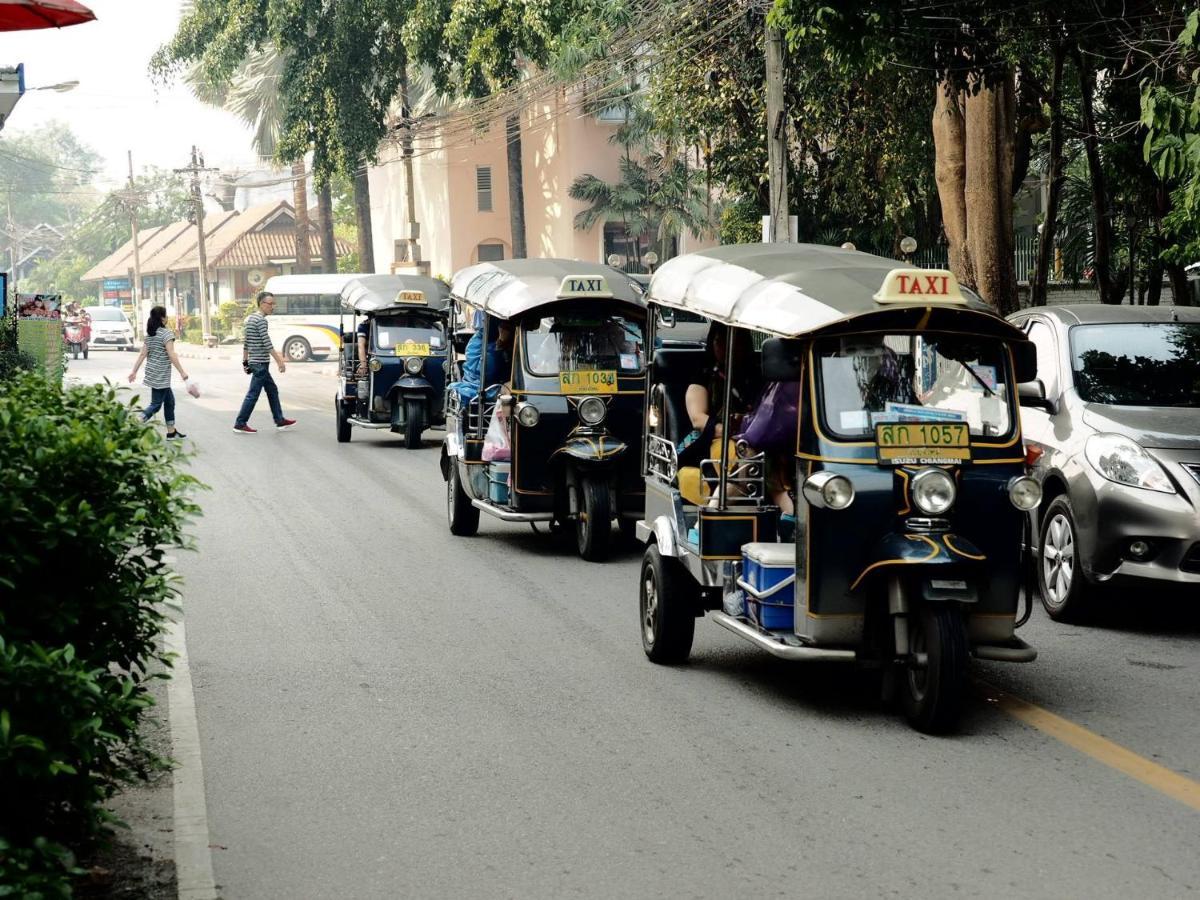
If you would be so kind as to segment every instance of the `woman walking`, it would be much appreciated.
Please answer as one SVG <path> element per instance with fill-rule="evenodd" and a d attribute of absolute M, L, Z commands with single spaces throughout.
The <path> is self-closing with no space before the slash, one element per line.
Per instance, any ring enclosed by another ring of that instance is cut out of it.
<path fill-rule="evenodd" d="M 147 363 L 143 383 L 151 389 L 151 401 L 142 413 L 142 422 L 148 421 L 162 408 L 167 429 L 167 439 L 179 439 L 187 436 L 176 429 L 174 411 L 175 401 L 171 383 L 171 368 L 174 367 L 186 383 L 188 379 L 174 348 L 175 335 L 166 325 L 166 309 L 162 306 L 156 306 L 151 309 L 146 328 L 146 337 L 141 350 L 128 377 L 129 382 L 133 382 L 142 363 Z"/>

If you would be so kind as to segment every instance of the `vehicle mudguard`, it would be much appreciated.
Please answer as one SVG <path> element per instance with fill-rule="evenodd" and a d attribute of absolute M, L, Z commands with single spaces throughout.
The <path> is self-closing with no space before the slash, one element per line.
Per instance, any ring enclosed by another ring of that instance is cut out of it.
<path fill-rule="evenodd" d="M 396 381 L 395 389 L 402 393 L 418 393 L 425 394 L 432 393 L 433 389 L 429 382 L 424 377 L 418 376 L 409 376 L 405 375 Z"/>
<path fill-rule="evenodd" d="M 565 455 L 582 462 L 607 462 L 620 456 L 629 448 L 626 443 L 610 435 L 588 436 L 575 435 L 567 438 L 562 447 L 555 451 L 554 457 Z"/>
<path fill-rule="evenodd" d="M 874 546 L 866 565 L 851 584 L 851 590 L 858 588 L 871 576 L 881 573 L 894 573 L 898 568 L 915 566 L 976 565 L 985 561 L 987 557 L 966 539 L 949 533 L 893 533 L 887 535 Z"/>

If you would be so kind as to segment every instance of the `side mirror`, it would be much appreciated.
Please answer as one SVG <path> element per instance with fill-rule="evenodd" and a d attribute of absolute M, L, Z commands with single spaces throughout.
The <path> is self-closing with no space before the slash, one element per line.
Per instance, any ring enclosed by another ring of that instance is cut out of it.
<path fill-rule="evenodd" d="M 761 353 L 761 363 L 763 379 L 768 382 L 789 382 L 800 381 L 802 374 L 803 352 L 804 346 L 802 342 L 777 338 L 770 338 L 763 342 Z"/>
<path fill-rule="evenodd" d="M 1039 378 L 1019 383 L 1017 387 L 1018 401 L 1021 406 L 1043 409 L 1051 414 L 1055 414 L 1059 411 L 1057 402 L 1047 397 L 1044 384 Z"/>

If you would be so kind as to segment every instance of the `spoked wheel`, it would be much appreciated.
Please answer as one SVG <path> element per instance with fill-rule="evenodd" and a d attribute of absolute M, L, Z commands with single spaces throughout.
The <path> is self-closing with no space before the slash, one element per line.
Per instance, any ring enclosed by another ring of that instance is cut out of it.
<path fill-rule="evenodd" d="M 576 533 L 579 556 L 589 561 L 603 561 L 608 557 L 611 543 L 612 515 L 609 486 L 606 479 L 594 477 L 586 477 L 580 481 L 579 513 L 576 522 Z"/>
<path fill-rule="evenodd" d="M 351 431 L 352 427 L 350 423 L 345 409 L 345 405 L 342 401 L 335 399 L 335 411 L 337 438 L 338 443 L 345 443 L 351 441 Z"/>
<path fill-rule="evenodd" d="M 1049 505 L 1042 524 L 1039 548 L 1039 586 L 1043 606 L 1048 614 L 1057 621 L 1070 621 L 1082 619 L 1088 585 L 1079 567 L 1077 551 L 1078 543 L 1071 504 L 1066 496 L 1060 496 Z"/>
<path fill-rule="evenodd" d="M 960 611 L 946 603 L 924 604 L 910 626 L 910 647 L 913 656 L 923 655 L 927 662 L 923 667 L 911 666 L 905 670 L 901 689 L 904 712 L 911 725 L 922 732 L 934 734 L 947 732 L 955 726 L 961 712 L 966 686 L 966 677 L 969 651 L 965 626 Z"/>
<path fill-rule="evenodd" d="M 420 447 L 422 434 L 425 429 L 425 405 L 422 400 L 413 398 L 404 400 L 406 417 L 404 429 L 405 448 L 412 449 Z"/>
<path fill-rule="evenodd" d="M 479 509 L 473 506 L 462 486 L 459 478 L 458 463 L 455 459 L 450 459 L 450 472 L 447 481 L 447 502 L 448 522 L 451 533 L 457 536 L 472 536 L 477 533 L 480 513 Z"/>
<path fill-rule="evenodd" d="M 640 581 L 640 615 L 642 643 L 645 654 L 652 662 L 666 665 L 684 663 L 689 655 L 694 636 L 696 587 L 691 577 L 677 560 L 663 557 L 656 544 L 652 544 L 647 550 L 642 563 Z"/>

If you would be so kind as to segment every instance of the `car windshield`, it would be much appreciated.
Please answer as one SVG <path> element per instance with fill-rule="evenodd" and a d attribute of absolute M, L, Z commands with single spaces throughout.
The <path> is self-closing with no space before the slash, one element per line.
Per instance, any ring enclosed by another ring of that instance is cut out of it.
<path fill-rule="evenodd" d="M 826 428 L 840 436 L 859 439 L 872 435 L 877 423 L 902 421 L 967 422 L 971 433 L 978 436 L 1003 436 L 1010 432 L 1012 424 L 1003 346 L 999 341 L 946 335 L 896 335 L 864 335 L 827 339 L 817 345 L 816 352 Z"/>
<path fill-rule="evenodd" d="M 1127 406 L 1200 407 L 1200 323 L 1123 323 L 1074 326 L 1070 331 L 1074 384 L 1081 398 L 1087 402 Z"/>
<path fill-rule="evenodd" d="M 436 351 L 445 348 L 445 339 L 440 322 L 417 316 L 384 318 L 375 318 L 375 341 L 377 349 L 395 351 L 395 347 L 406 344 L 428 345 L 428 351 Z"/>
<path fill-rule="evenodd" d="M 525 323 L 523 334 L 526 362 L 529 372 L 538 375 L 553 375 L 568 371 L 605 370 L 628 374 L 640 373 L 646 364 L 642 323 L 617 315 L 573 314 L 545 318 Z"/>
<path fill-rule="evenodd" d="M 85 310 L 94 321 L 110 321 L 124 323 L 125 319 L 124 314 L 118 309 L 110 307 L 88 307 Z"/>

